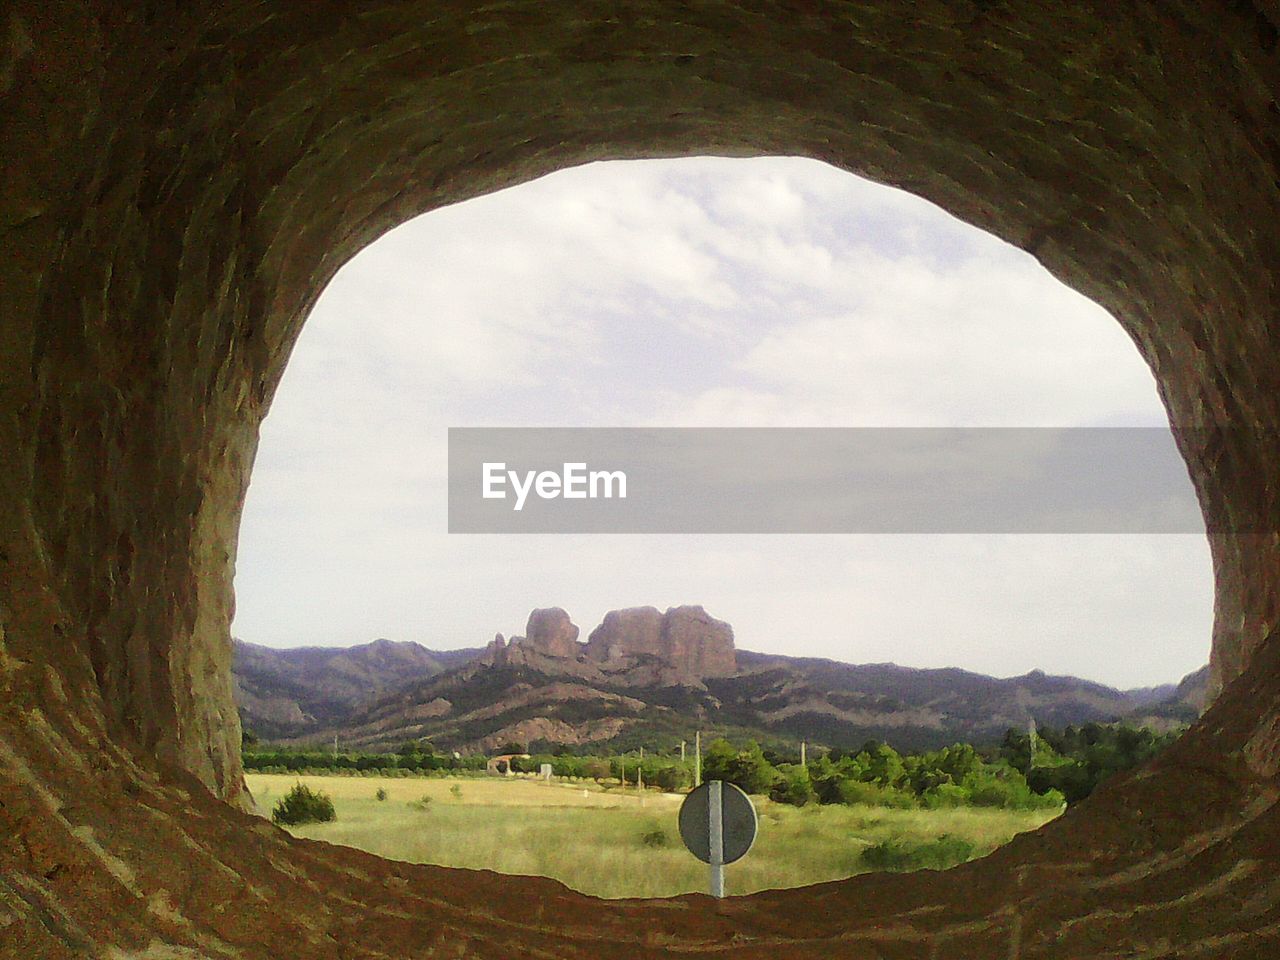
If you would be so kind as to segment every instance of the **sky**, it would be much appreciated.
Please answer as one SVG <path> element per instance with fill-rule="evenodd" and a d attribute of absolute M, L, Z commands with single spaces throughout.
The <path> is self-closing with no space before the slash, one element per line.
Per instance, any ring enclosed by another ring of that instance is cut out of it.
<path fill-rule="evenodd" d="M 446 430 L 466 426 L 1023 426 L 1165 426 L 1152 374 L 1119 324 L 1100 307 L 1060 283 L 1028 255 L 919 198 L 810 160 L 692 158 L 589 164 L 423 215 L 385 234 L 354 257 L 324 290 L 302 333 L 266 421 L 243 517 L 237 560 L 235 637 L 273 647 L 350 645 L 384 637 L 444 649 L 483 645 L 496 633 L 521 634 L 531 608 L 561 605 L 586 636 L 609 609 L 696 603 L 733 626 L 739 649 L 921 667 L 956 666 L 1002 677 L 1040 669 L 1127 687 L 1173 682 L 1208 661 L 1213 579 L 1203 535 L 584 535 L 448 534 L 446 511 Z"/>

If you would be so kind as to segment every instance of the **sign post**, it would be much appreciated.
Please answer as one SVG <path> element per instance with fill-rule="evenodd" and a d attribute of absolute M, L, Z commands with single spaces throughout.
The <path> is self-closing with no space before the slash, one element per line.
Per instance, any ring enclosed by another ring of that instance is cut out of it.
<path fill-rule="evenodd" d="M 679 813 L 679 828 L 684 843 L 694 856 L 710 866 L 710 892 L 713 897 L 721 898 L 725 895 L 724 866 L 742 858 L 752 846 L 759 827 L 756 812 L 747 794 L 734 784 L 712 779 L 695 788 L 684 800 Z"/>
<path fill-rule="evenodd" d="M 716 898 L 723 898 L 724 894 L 723 803 L 723 781 L 716 780 L 709 783 L 708 807 L 709 815 L 710 894 Z"/>

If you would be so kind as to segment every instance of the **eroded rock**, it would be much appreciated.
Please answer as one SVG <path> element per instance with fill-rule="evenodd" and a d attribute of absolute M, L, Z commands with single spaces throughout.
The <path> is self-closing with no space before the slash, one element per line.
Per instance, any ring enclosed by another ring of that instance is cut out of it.
<path fill-rule="evenodd" d="M 608 612 L 599 626 L 591 633 L 586 646 L 586 655 L 594 660 L 607 662 L 640 655 L 655 657 L 674 667 L 679 676 L 689 679 L 733 675 L 736 671 L 733 632 L 729 624 L 711 617 L 701 606 L 685 606 L 669 609 L 661 615 L 655 607 L 648 606 Z"/>

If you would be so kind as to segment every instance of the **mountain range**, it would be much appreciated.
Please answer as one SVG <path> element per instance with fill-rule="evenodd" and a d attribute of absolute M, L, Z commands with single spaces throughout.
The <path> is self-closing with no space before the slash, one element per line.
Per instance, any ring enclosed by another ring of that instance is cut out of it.
<path fill-rule="evenodd" d="M 1070 676 L 1051 676 L 1039 671 L 1012 678 L 997 678 L 955 668 L 919 669 L 891 664 L 855 664 L 735 650 L 731 627 L 697 607 L 677 607 L 661 613 L 651 606 L 611 612 L 582 644 L 576 626 L 561 608 L 534 610 L 522 637 L 497 637 L 485 647 L 437 652 L 414 642 L 377 641 L 352 647 L 275 649 L 237 641 L 233 677 L 243 725 L 263 740 L 299 746 L 340 740 L 348 749 L 389 750 L 408 740 L 429 739 L 437 749 L 490 752 L 513 744 L 532 749 L 667 749 L 695 733 L 751 736 L 765 744 L 809 743 L 849 747 L 877 738 L 903 749 L 931 748 L 957 742 L 989 742 L 1032 721 L 1049 726 L 1121 720 L 1164 728 L 1193 720 L 1204 707 L 1207 667 L 1174 684 L 1125 691 Z"/>

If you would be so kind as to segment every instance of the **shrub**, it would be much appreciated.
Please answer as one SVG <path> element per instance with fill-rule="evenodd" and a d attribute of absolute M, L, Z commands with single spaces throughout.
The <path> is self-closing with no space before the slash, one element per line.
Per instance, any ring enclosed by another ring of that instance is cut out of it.
<path fill-rule="evenodd" d="M 276 804 L 272 813 L 272 821 L 281 825 L 295 825 L 313 822 L 329 822 L 336 819 L 336 814 L 332 800 L 324 792 L 314 791 L 299 782 L 283 797 Z"/>
<path fill-rule="evenodd" d="M 1056 808 L 1061 805 L 1061 794 L 1051 790 L 1042 795 L 1035 793 L 1021 774 L 1016 769 L 992 767 L 982 773 L 976 772 L 967 776 L 962 785 L 970 792 L 970 801 L 974 806 L 1001 807 L 1008 809 L 1035 809 Z"/>
<path fill-rule="evenodd" d="M 376 791 L 375 798 L 378 801 L 385 801 L 388 795 L 386 790 L 384 788 L 380 788 Z"/>
<path fill-rule="evenodd" d="M 971 842 L 951 835 L 943 835 L 933 840 L 921 842 L 910 841 L 899 837 L 893 837 L 868 847 L 861 852 L 862 863 L 871 869 L 900 872 L 922 869 L 946 869 L 972 859 L 975 849 Z"/>
<path fill-rule="evenodd" d="M 709 744 L 703 755 L 703 780 L 718 779 L 733 783 L 749 794 L 767 794 L 779 778 L 778 772 L 766 759 L 760 746 L 754 741 L 748 741 L 742 750 L 735 750 L 728 740 L 718 738 Z"/>
<path fill-rule="evenodd" d="M 963 787 L 952 783 L 945 783 L 929 788 L 923 793 L 921 798 L 924 805 L 927 809 L 951 808 L 969 805 L 972 800 L 969 791 Z"/>
<path fill-rule="evenodd" d="M 450 788 L 450 793 L 455 800 L 462 800 L 462 790 L 461 785 L 455 783 Z"/>
<path fill-rule="evenodd" d="M 802 807 L 817 799 L 807 768 L 796 766 L 786 766 L 780 771 L 781 777 L 774 784 L 770 792 L 770 798 L 776 802 Z"/>
<path fill-rule="evenodd" d="M 662 790 L 668 792 L 678 792 L 690 786 L 693 778 L 689 769 L 683 765 L 671 764 L 657 769 L 653 774 L 651 782 Z"/>
<path fill-rule="evenodd" d="M 670 839 L 667 833 L 663 828 L 655 826 L 641 834 L 641 841 L 644 846 L 652 848 L 661 848 L 670 845 Z"/>
<path fill-rule="evenodd" d="M 427 811 L 432 801 L 431 796 L 424 794 L 418 800 L 409 802 L 408 806 L 423 812 Z"/>
<path fill-rule="evenodd" d="M 908 792 L 874 783 L 850 780 L 839 780 L 836 786 L 838 802 L 846 805 L 863 804 L 902 809 L 910 808 L 916 806 L 914 796 Z"/>

